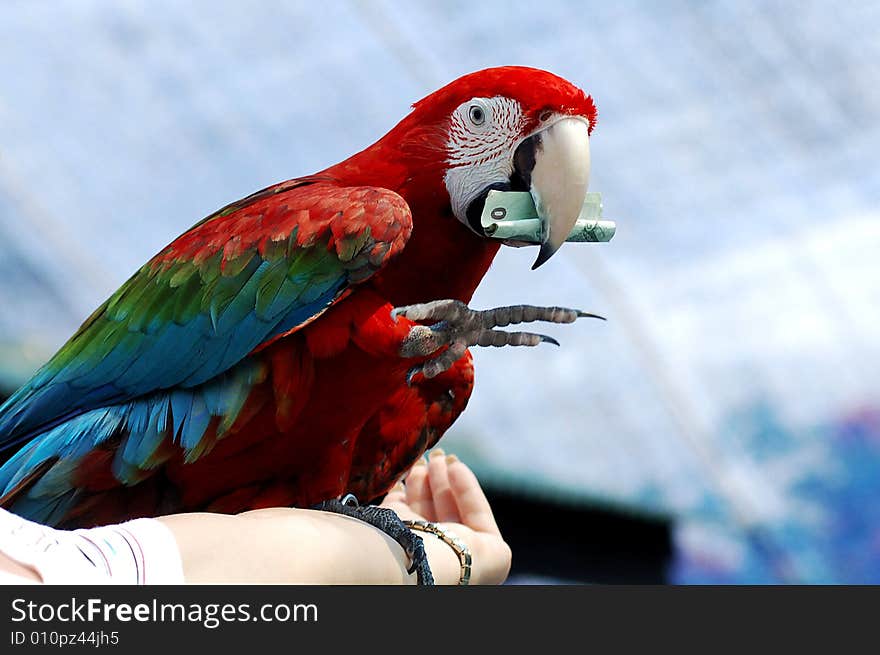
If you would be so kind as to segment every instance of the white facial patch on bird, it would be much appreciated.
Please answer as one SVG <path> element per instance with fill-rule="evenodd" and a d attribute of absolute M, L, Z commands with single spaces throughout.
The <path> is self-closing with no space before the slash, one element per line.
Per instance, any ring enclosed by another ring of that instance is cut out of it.
<path fill-rule="evenodd" d="M 519 103 L 509 98 L 499 96 L 491 98 L 475 98 L 462 104 L 453 112 L 449 129 L 447 169 L 444 179 L 454 213 L 461 222 L 468 224 L 466 213 L 471 202 L 489 185 L 506 182 L 510 178 L 513 168 L 513 154 L 522 136 L 526 121 Z"/>

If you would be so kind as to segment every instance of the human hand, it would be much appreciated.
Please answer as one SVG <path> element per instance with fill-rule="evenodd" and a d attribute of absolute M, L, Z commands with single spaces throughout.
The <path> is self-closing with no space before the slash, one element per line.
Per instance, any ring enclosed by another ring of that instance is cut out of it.
<path fill-rule="evenodd" d="M 511 550 L 500 533 L 488 501 L 474 473 L 454 455 L 446 456 L 442 449 L 434 449 L 430 454 L 426 465 L 424 458 L 419 459 L 404 479 L 388 493 L 381 505 L 394 510 L 403 520 L 425 520 L 435 522 L 452 531 L 469 547 L 472 557 L 471 584 L 500 584 L 507 578 L 511 563 Z M 437 538 L 425 533 L 418 533 L 425 539 Z M 454 556 L 454 552 L 446 544 L 440 544 Z"/>

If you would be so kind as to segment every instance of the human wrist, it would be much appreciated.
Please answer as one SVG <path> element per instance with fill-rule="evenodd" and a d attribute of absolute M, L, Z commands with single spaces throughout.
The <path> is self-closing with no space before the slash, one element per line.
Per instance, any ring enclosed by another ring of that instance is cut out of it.
<path fill-rule="evenodd" d="M 437 535 L 430 532 L 414 531 L 414 534 L 422 539 L 435 584 L 440 585 L 458 585 L 461 577 L 461 562 L 455 550 L 446 543 Z M 449 524 L 438 524 L 438 526 L 444 527 Z"/>
<path fill-rule="evenodd" d="M 501 584 L 508 578 L 511 562 L 511 551 L 509 546 L 499 534 L 492 534 L 475 530 L 459 523 L 437 523 L 440 528 L 454 533 L 470 552 L 471 558 L 471 568 L 470 585 L 496 585 Z M 455 551 L 447 545 L 448 550 L 455 556 Z M 459 584 L 457 578 L 449 584 Z M 456 570 L 461 574 L 461 564 Z M 446 545 L 441 540 L 441 545 Z"/>
<path fill-rule="evenodd" d="M 444 527 L 437 523 L 421 519 L 404 520 L 404 524 L 413 532 L 432 535 L 448 546 L 455 553 L 459 563 L 459 575 L 458 584 L 462 586 L 469 584 L 471 576 L 471 564 L 472 560 L 470 548 L 463 542 L 459 536 L 448 527 Z"/>

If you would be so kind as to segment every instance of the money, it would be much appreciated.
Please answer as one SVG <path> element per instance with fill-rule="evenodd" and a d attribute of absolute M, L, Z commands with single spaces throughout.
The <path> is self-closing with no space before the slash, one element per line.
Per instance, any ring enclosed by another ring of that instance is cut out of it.
<path fill-rule="evenodd" d="M 488 193 L 481 217 L 481 223 L 488 237 L 496 239 L 538 244 L 542 243 L 542 226 L 530 193 L 526 192 L 510 192 L 493 190 Z M 581 212 L 574 227 L 566 240 L 570 242 L 608 242 L 614 236 L 616 228 L 615 222 L 601 219 L 602 209 L 601 194 L 589 191 L 586 195 Z"/>

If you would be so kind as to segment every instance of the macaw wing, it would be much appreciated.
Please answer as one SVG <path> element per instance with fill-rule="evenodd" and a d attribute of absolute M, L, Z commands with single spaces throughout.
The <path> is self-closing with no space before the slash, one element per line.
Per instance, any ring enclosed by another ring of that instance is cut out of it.
<path fill-rule="evenodd" d="M 367 279 L 403 248 L 412 228 L 410 209 L 402 198 L 389 190 L 370 187 L 341 187 L 322 180 L 306 178 L 276 185 L 218 211 L 187 231 L 146 264 L 84 322 L 83 326 L 39 371 L 0 408 L 0 454 L 9 452 L 35 435 L 94 408 L 122 403 L 158 390 L 195 387 L 230 369 L 255 349 L 310 322 L 347 293 L 351 286 Z"/>

